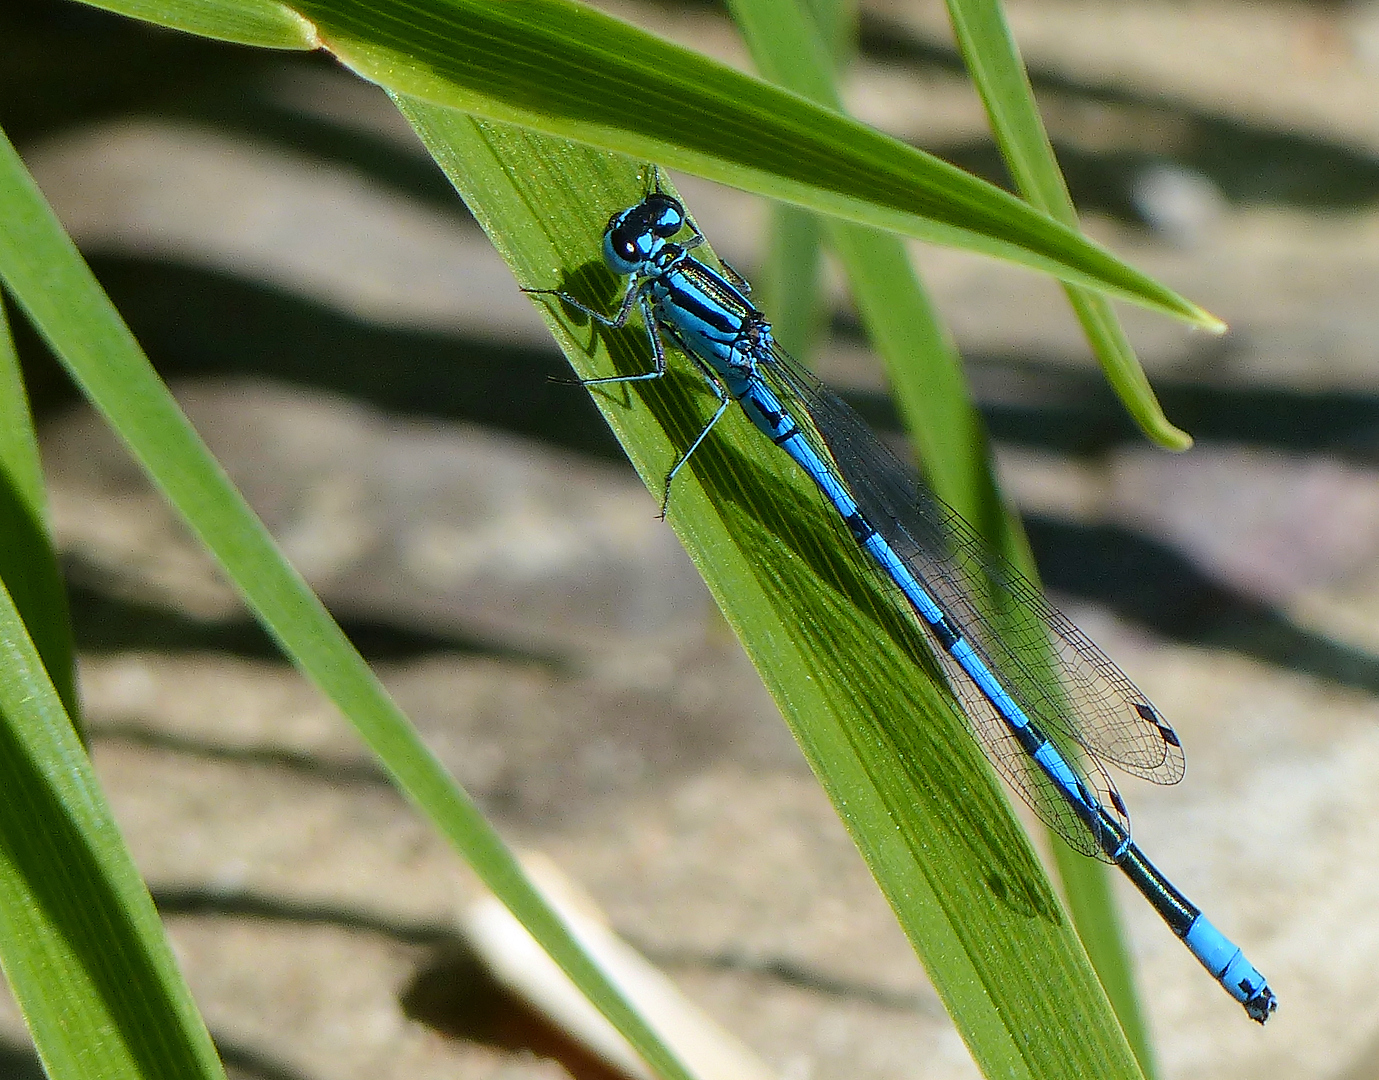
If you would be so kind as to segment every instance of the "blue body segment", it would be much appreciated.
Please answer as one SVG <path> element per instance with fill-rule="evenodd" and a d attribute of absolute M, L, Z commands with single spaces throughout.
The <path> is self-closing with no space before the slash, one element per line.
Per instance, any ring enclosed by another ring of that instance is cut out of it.
<path fill-rule="evenodd" d="M 1199 912 L 1183 939 L 1187 946 L 1208 971 L 1212 973 L 1231 995 L 1248 1006 L 1266 984 L 1264 978 L 1247 960 L 1240 949 L 1231 942 Z"/>
<path fill-rule="evenodd" d="M 647 373 L 583 381 L 589 384 L 655 379 L 667 370 L 663 340 L 673 341 L 697 366 L 720 403 L 709 422 L 667 474 L 661 508 L 666 513 L 673 479 L 734 400 L 757 428 L 792 458 L 820 489 L 888 587 L 898 592 L 933 640 L 935 653 L 974 733 L 999 771 L 1042 818 L 1077 850 L 1118 866 L 1218 982 L 1261 1024 L 1277 1006 L 1264 977 L 1145 857 L 1131 839 L 1128 812 L 1103 762 L 1159 783 L 1177 782 L 1185 764 L 1177 736 L 1138 689 L 1013 567 L 992 552 L 967 524 L 878 442 L 859 418 L 775 344 L 768 320 L 749 300 L 749 285 L 728 268 L 722 274 L 689 254 L 703 239 L 677 200 L 657 190 L 611 218 L 603 238 L 603 257 L 613 271 L 628 278 L 617 314 L 603 315 L 564 293 L 528 290 L 558 297 L 607 326 L 624 327 L 635 310 L 643 317 L 655 364 Z M 1044 666 L 1030 665 L 1027 655 L 1046 654 Z"/>

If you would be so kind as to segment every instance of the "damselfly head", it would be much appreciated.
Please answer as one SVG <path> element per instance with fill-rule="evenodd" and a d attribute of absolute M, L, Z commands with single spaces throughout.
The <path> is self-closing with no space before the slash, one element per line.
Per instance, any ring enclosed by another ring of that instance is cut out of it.
<path fill-rule="evenodd" d="M 604 254 L 606 262 L 617 273 L 624 275 L 635 273 L 644 267 L 656 249 L 684 226 L 685 216 L 683 207 L 679 201 L 659 191 L 647 195 L 641 202 L 614 215 L 606 227 L 604 238 Z"/>

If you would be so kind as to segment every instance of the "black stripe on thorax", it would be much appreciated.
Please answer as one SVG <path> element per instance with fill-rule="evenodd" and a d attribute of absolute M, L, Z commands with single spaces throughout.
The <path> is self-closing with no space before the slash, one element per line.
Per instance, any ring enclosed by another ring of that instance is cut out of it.
<path fill-rule="evenodd" d="M 675 282 L 667 282 L 666 287 L 668 300 L 675 306 L 724 334 L 739 333 L 744 325 L 743 317 L 719 305 L 712 305 Z"/>

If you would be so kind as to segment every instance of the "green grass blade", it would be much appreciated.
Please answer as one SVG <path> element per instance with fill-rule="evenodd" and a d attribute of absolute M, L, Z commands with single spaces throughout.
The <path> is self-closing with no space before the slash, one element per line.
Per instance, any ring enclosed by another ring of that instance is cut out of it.
<path fill-rule="evenodd" d="M 964 60 L 984 103 L 1001 152 L 1019 190 L 1031 204 L 1072 228 L 1078 227 L 1075 211 L 1044 127 L 1018 50 L 998 0 L 947 0 L 950 17 Z M 1192 443 L 1191 437 L 1167 421 L 1108 299 L 1075 287 L 1067 287 L 1068 297 L 1109 382 L 1132 416 L 1150 438 L 1169 449 L 1186 450 Z"/>
<path fill-rule="evenodd" d="M 1155 1080 L 1156 1074 L 1153 1047 L 1136 988 L 1133 965 L 1112 888 L 1113 875 L 1105 864 L 1087 858 L 1050 833 L 1050 844 L 1071 915 L 1087 953 L 1109 999 L 1146 1080 Z"/>
<path fill-rule="evenodd" d="M 48 1077 L 58 1080 L 225 1080 L 216 1052 L 177 969 L 154 906 L 125 847 L 81 745 L 9 592 L 0 584 L 0 783 L 6 796 L 0 800 L 0 962 L 23 1013 Z"/>
<path fill-rule="evenodd" d="M 984 434 L 952 351 L 902 250 L 890 240 L 854 227 L 834 225 L 834 243 L 844 263 L 867 330 L 887 364 L 893 387 L 932 486 L 1034 581 L 1038 572 L 1021 529 L 1009 519 L 995 487 Z M 1152 1058 L 1105 869 L 1070 852 L 1055 838 L 1058 866 L 1081 937 L 1140 1061 L 1148 1065 Z M 780 0 L 739 0 L 732 6 L 762 68 L 801 92 L 823 95 L 830 105 L 837 97 L 814 50 L 814 66 L 809 67 L 810 48 L 790 39 L 809 32 L 803 21 L 779 15 Z M 1120 331 L 1105 299 L 1070 289 L 1073 302 L 1107 338 Z M 1132 353 L 1128 356 L 1134 371 L 1139 372 Z"/>
<path fill-rule="evenodd" d="M 820 303 L 819 290 L 824 225 L 816 215 L 793 206 L 773 202 L 766 259 L 755 285 L 759 305 L 772 314 L 774 339 L 799 361 L 809 364 L 819 335 L 826 325 L 827 309 Z M 842 71 L 850 62 L 855 49 L 857 13 L 853 0 L 815 0 L 807 5 L 809 17 L 835 71 Z M 800 59 L 809 64 L 818 62 L 811 45 L 808 54 Z"/>
<path fill-rule="evenodd" d="M 762 437 L 737 410 L 730 410 L 676 479 L 669 519 L 758 669 L 894 908 L 982 1069 L 990 1076 L 1134 1078 L 1138 1069 L 1084 954 L 987 765 L 949 701 L 937 691 L 921 637 L 878 587 L 844 528 L 801 472 Z M 613 303 L 617 285 L 599 259 L 601 229 L 611 213 L 641 198 L 649 178 L 621 159 L 413 100 L 400 105 L 524 286 L 572 290 L 593 304 Z M 670 373 L 662 381 L 594 389 L 595 400 L 649 488 L 658 494 L 667 469 L 703 426 L 714 401 L 682 358 L 673 353 Z M 584 377 L 649 370 L 651 359 L 645 328 L 636 323 L 612 332 L 554 301 L 541 307 L 578 374 Z"/>
<path fill-rule="evenodd" d="M 1148 437 L 1163 448 L 1177 452 L 1188 450 L 1193 444 L 1192 436 L 1171 423 L 1165 415 L 1112 304 L 1104 295 L 1064 283 L 1064 288 L 1070 303 L 1108 381 L 1135 422 Z"/>
<path fill-rule="evenodd" d="M 800 361 L 808 364 L 826 324 L 827 312 L 819 303 L 819 286 L 822 264 L 821 241 L 825 227 L 816 215 L 796 207 L 776 204 L 771 207 L 770 229 L 766 261 L 754 284 L 756 303 L 772 314 L 773 332 L 777 342 Z"/>
<path fill-rule="evenodd" d="M 831 231 L 870 336 L 885 360 L 892 384 L 934 490 L 969 519 L 995 547 L 1031 573 L 1035 568 L 1021 529 L 1011 520 L 997 492 L 984 430 L 959 369 L 957 354 L 943 330 L 903 248 L 892 239 L 861 228 L 836 223 Z M 1147 1060 L 1147 1048 L 1137 1010 L 1124 953 L 1115 949 L 1119 943 L 1104 870 L 1073 852 L 1054 839 L 1064 857 L 1058 862 L 1084 944 L 1104 963 L 1099 976 L 1121 999 L 1112 1001 L 1125 1029 L 1140 1038 L 1135 1048 L 1138 1060 Z M 817 51 L 790 40 L 810 33 L 805 19 L 795 16 L 791 0 L 733 0 L 732 7 L 760 68 L 802 92 L 825 95 L 825 102 L 836 104 L 836 92 Z"/>
<path fill-rule="evenodd" d="M 950 16 L 962 54 L 987 110 L 996 139 L 1016 184 L 1029 201 L 1072 227 L 1077 224 L 1075 211 L 1041 118 L 1018 50 L 998 0 L 948 0 Z M 1072 910 L 1086 947 L 1147 1076 L 1153 1073 L 1152 1050 L 1134 986 L 1132 969 L 1105 867 L 1087 864 L 1055 839 L 1053 846 Z M 1190 436 L 1168 423 L 1108 299 L 1079 288 L 1065 286 L 1068 298 L 1111 385 L 1147 435 L 1166 447 L 1182 451 L 1192 444 Z M 1026 550 L 1015 562 L 1028 572 L 1034 569 Z"/>
<path fill-rule="evenodd" d="M 279 552 L 263 526 L 225 476 L 177 406 L 36 189 L 8 141 L 0 138 L 0 262 L 0 276 L 82 389 L 245 596 L 251 607 L 299 668 L 343 711 L 405 792 L 460 851 L 474 870 L 658 1073 L 669 1080 L 691 1080 L 686 1072 L 586 955 L 527 879 L 510 850 L 418 735 L 321 604 Z"/>
<path fill-rule="evenodd" d="M 75 671 L 75 652 L 64 586 L 46 525 L 46 500 L 36 435 L 21 372 L 3 301 L 0 296 L 0 579 L 10 583 L 11 593 L 69 716 L 79 717 Z"/>
<path fill-rule="evenodd" d="M 390 91 L 667 165 L 867 225 L 1004 258 L 1076 283 L 1100 289 L 1207 327 L 1220 326 L 1208 313 L 1017 198 L 875 129 L 569 0 L 366 0 L 296 0 L 294 9 L 310 21 L 322 45 L 355 71 Z M 184 13 L 211 0 L 161 0 Z M 219 6 L 262 0 L 213 0 Z"/>
<path fill-rule="evenodd" d="M 117 13 L 208 38 L 252 46 L 301 50 L 316 49 L 321 43 L 315 38 L 311 25 L 287 5 L 270 0 L 101 0 L 97 6 Z"/>
<path fill-rule="evenodd" d="M 1004 515 L 991 475 L 983 427 L 971 401 L 956 351 L 899 241 L 873 230 L 834 221 L 828 224 L 828 235 L 844 267 L 868 335 L 883 360 L 929 481 L 946 500 L 988 536 L 999 536 Z M 811 24 L 789 0 L 732 0 L 730 7 L 760 69 L 789 88 L 835 107 L 840 103 L 832 76 L 830 53 L 818 39 Z"/>

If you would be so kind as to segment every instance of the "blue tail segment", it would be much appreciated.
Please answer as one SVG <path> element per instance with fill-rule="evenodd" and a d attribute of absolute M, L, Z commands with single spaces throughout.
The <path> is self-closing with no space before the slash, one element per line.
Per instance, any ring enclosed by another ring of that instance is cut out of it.
<path fill-rule="evenodd" d="M 1244 1008 L 1249 1017 L 1263 1025 L 1277 1006 L 1277 1002 L 1264 977 L 1244 956 L 1240 948 L 1229 940 L 1150 863 L 1136 845 L 1130 843 L 1118 865 L 1205 968 Z"/>
<path fill-rule="evenodd" d="M 1177 735 L 1130 680 L 1022 575 L 878 441 L 856 414 L 776 345 L 769 321 L 748 299 L 749 287 L 736 273 L 720 273 L 688 254 L 704 240 L 677 200 L 657 189 L 610 219 L 603 237 L 604 261 L 627 281 L 618 309 L 611 317 L 552 289 L 526 291 L 556 297 L 608 327 L 622 327 L 639 311 L 652 349 L 653 368 L 642 374 L 585 380 L 586 385 L 660 378 L 666 372 L 665 340 L 672 342 L 697 366 L 719 404 L 706 426 L 666 475 L 661 516 L 667 512 L 673 479 L 735 400 L 752 423 L 796 462 L 829 501 L 881 577 L 930 634 L 936 656 L 972 730 L 995 767 L 1046 823 L 1078 851 L 1118 866 L 1214 978 L 1262 1025 L 1277 1006 L 1264 977 L 1147 859 L 1132 841 L 1128 811 L 1106 768 L 1108 764 L 1155 783 L 1175 783 L 1184 775 L 1184 757 Z"/>

